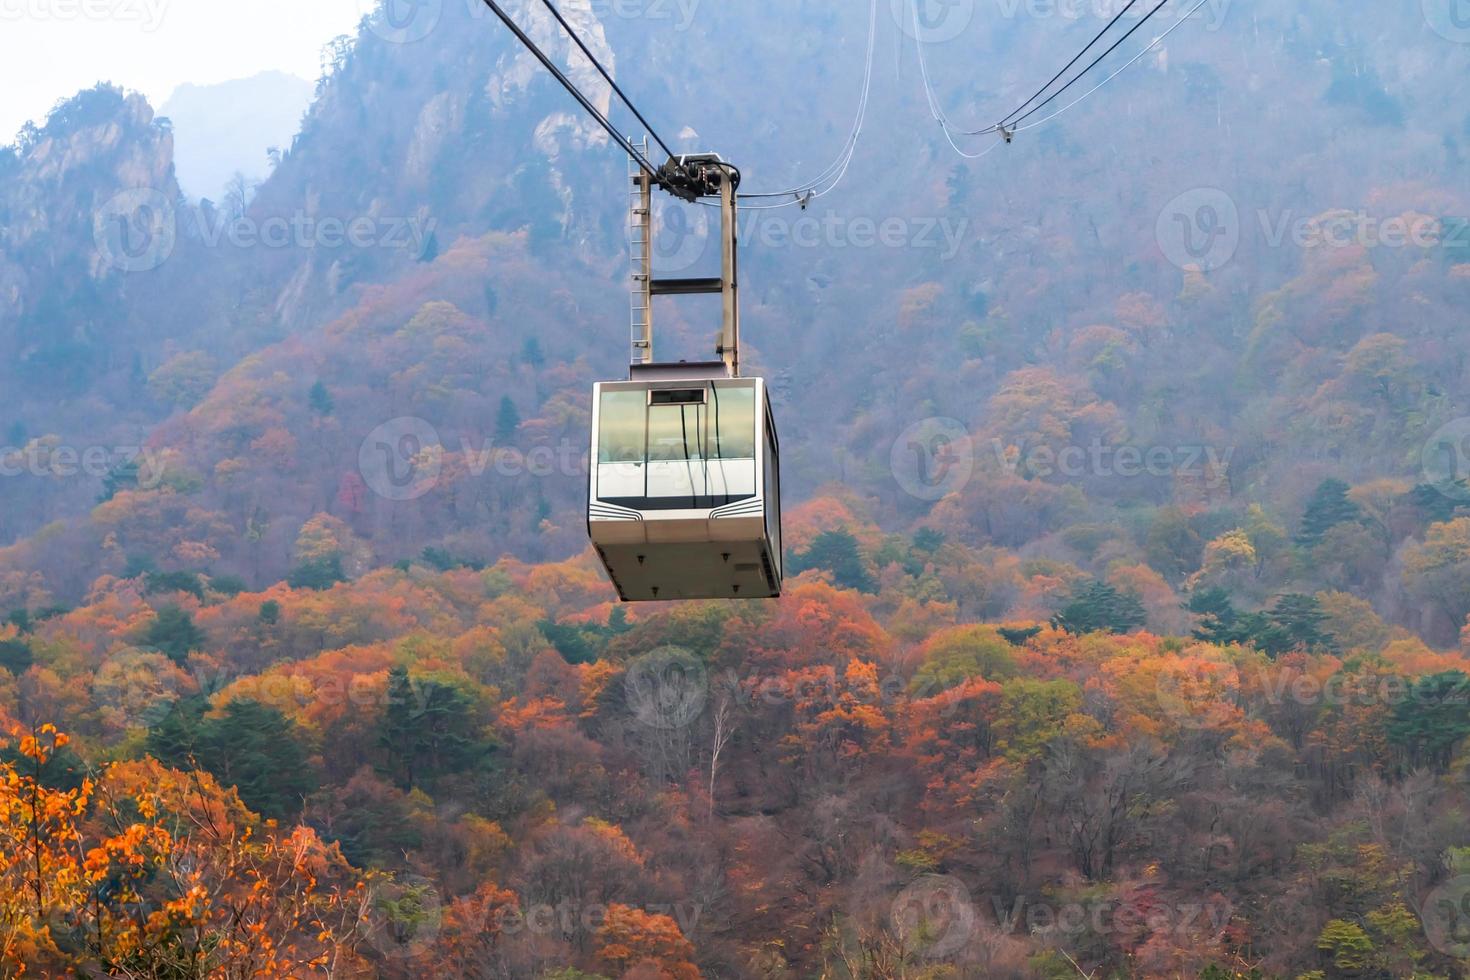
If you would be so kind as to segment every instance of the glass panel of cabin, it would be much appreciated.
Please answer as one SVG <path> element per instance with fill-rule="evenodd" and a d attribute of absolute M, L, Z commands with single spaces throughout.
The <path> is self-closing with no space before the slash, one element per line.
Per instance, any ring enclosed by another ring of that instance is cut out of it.
<path fill-rule="evenodd" d="M 709 468 L 709 491 L 717 506 L 756 495 L 756 388 L 752 385 L 728 386 L 716 383 L 711 386 L 708 416 L 709 434 L 707 441 L 710 453 Z"/>
<path fill-rule="evenodd" d="M 599 410 L 598 455 L 598 497 L 605 500 L 637 500 L 645 496 L 646 430 L 646 392 L 642 390 L 603 390 Z"/>
<path fill-rule="evenodd" d="M 599 406 L 597 495 L 599 499 L 639 510 L 710 509 L 755 496 L 758 452 L 756 390 L 753 384 L 703 382 L 689 388 L 621 389 L 603 390 Z"/>
<path fill-rule="evenodd" d="M 647 429 L 647 498 L 651 507 L 683 505 L 692 508 L 700 506 L 700 498 L 708 496 L 707 475 L 705 463 L 703 389 L 687 393 L 654 391 L 650 393 Z"/>
<path fill-rule="evenodd" d="M 784 558 L 781 527 L 779 450 L 774 428 L 767 424 L 764 452 L 764 502 L 766 521 L 766 534 L 773 553 L 771 557 L 776 567 L 778 576 L 784 574 Z"/>

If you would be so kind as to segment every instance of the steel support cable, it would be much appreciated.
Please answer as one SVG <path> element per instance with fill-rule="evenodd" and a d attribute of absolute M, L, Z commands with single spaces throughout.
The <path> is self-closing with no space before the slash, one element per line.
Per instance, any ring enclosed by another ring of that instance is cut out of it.
<path fill-rule="evenodd" d="M 612 76 L 568 22 L 551 0 L 541 0 L 552 14 L 565 32 L 592 64 L 622 102 L 633 114 L 667 155 L 672 159 L 675 155 L 666 142 L 662 139 L 635 105 L 622 90 Z"/>
<path fill-rule="evenodd" d="M 761 194 L 740 195 L 740 197 L 764 198 L 793 196 L 793 199 L 776 204 L 756 205 L 739 205 L 740 210 L 749 211 L 776 210 L 799 205 L 804 209 L 813 201 L 829 194 L 841 184 L 853 161 L 858 139 L 861 133 L 869 100 L 871 79 L 875 55 L 877 4 L 874 0 L 871 11 L 869 54 L 863 93 L 855 128 L 843 155 L 828 168 L 824 176 L 810 185 L 790 191 Z M 700 201 L 707 206 L 715 207 L 720 205 L 710 202 Z"/>
<path fill-rule="evenodd" d="M 740 196 L 751 198 L 777 198 L 803 194 L 814 190 L 839 173 L 844 176 L 853 157 L 865 124 L 866 113 L 868 109 L 875 61 L 878 14 L 878 0 L 871 0 L 870 7 L 869 34 L 863 85 L 853 128 L 836 159 L 816 177 L 809 181 L 785 190 L 744 194 Z"/>
<path fill-rule="evenodd" d="M 1170 0 L 1161 0 L 1156 6 L 1110 47 L 1100 55 L 1084 70 L 1047 99 L 1013 121 L 1013 125 L 1017 125 L 1043 109 L 1063 94 L 1083 78 L 1142 27 L 1167 4 Z"/>
<path fill-rule="evenodd" d="M 831 191 L 846 173 L 854 155 L 869 103 L 876 37 L 877 0 L 871 0 L 868 57 L 857 122 L 838 159 L 809 184 L 786 191 L 741 195 L 748 197 L 768 198 L 794 196 L 793 201 L 771 207 L 783 207 L 802 203 Z M 495 0 L 483 1 L 517 38 L 638 165 L 651 176 L 658 177 L 658 170 L 535 43 Z M 573 42 L 664 151 L 673 159 L 679 158 L 658 134 L 552 2 L 543 0 L 544 4 Z M 836 180 L 822 191 L 815 189 L 832 177 L 837 170 Z"/>
<path fill-rule="evenodd" d="M 1130 0 L 1090 42 L 1028 100 L 1005 117 L 998 123 L 984 129 L 975 131 L 967 131 L 964 135 L 985 135 L 999 132 L 1001 127 L 1008 125 L 1013 118 L 1025 110 L 1040 98 L 1110 32 L 1117 23 L 1140 1 Z"/>
<path fill-rule="evenodd" d="M 1096 93 L 1154 49 L 1211 0 L 1197 0 L 1194 6 L 1187 12 L 1172 26 L 1157 37 L 1128 62 L 1116 70 L 1096 86 L 1076 99 L 1047 116 L 1027 126 L 1018 128 L 1016 132 L 1028 131 L 1041 126 L 1072 108 Z"/>
<path fill-rule="evenodd" d="M 777 210 L 800 205 L 804 209 L 813 201 L 821 198 L 832 192 L 842 181 L 850 167 L 853 158 L 851 154 L 844 163 L 841 170 L 828 186 L 820 190 L 814 190 L 810 193 L 795 197 L 791 200 L 775 204 L 753 205 L 744 205 L 737 203 L 739 210 L 748 211 Z M 696 203 L 712 208 L 721 207 L 720 203 L 707 200 L 700 200 Z"/>
<path fill-rule="evenodd" d="M 1097 93 L 1153 50 L 1209 2 L 1209 0 L 1198 0 L 1195 4 L 1179 18 L 1177 22 L 1159 35 L 1149 44 L 1090 90 L 1043 118 L 1025 126 L 1019 126 L 1010 132 L 1015 133 L 1030 131 L 1056 118 Z M 979 159 L 1005 143 L 1000 139 L 990 147 L 978 154 L 967 153 L 956 144 L 941 119 L 941 125 L 950 144 L 960 155 L 970 159 Z M 931 112 L 936 112 L 937 106 L 931 93 Z M 920 63 L 923 70 L 923 51 L 920 45 Z M 926 79 L 926 93 L 931 91 Z M 1043 109 L 1044 105 L 1033 112 Z"/>
<path fill-rule="evenodd" d="M 503 9 L 495 0 L 482 0 L 516 36 L 520 41 L 562 85 L 640 167 L 651 176 L 657 176 L 657 169 L 646 158 L 577 87 L 566 75 L 535 43 Z"/>
<path fill-rule="evenodd" d="M 958 145 L 945 119 L 932 85 L 928 71 L 927 60 L 918 17 L 918 0 L 912 0 L 910 7 L 921 75 L 932 117 L 938 121 L 947 141 L 955 152 L 966 159 L 975 160 L 986 156 L 1002 143 L 998 142 L 985 150 L 978 153 L 967 152 Z"/>

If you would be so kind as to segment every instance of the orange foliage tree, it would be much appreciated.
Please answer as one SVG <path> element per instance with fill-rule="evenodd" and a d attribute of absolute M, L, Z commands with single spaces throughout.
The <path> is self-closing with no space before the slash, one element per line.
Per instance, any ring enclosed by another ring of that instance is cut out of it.
<path fill-rule="evenodd" d="M 603 924 L 596 934 L 598 954 L 600 959 L 614 969 L 619 976 L 637 975 L 652 980 L 699 980 L 701 973 L 693 963 L 695 951 L 671 917 L 613 903 L 609 908 Z"/>
<path fill-rule="evenodd" d="M 47 724 L 29 733 L 13 732 L 19 763 L 0 763 L 0 976 L 104 975 L 126 977 L 246 978 L 365 975 L 366 963 L 357 952 L 365 909 L 363 884 L 337 851 L 304 827 L 284 834 L 247 811 L 233 791 L 221 789 L 207 774 L 174 772 L 153 761 L 118 763 L 70 788 L 58 788 L 48 766 L 70 740 Z"/>

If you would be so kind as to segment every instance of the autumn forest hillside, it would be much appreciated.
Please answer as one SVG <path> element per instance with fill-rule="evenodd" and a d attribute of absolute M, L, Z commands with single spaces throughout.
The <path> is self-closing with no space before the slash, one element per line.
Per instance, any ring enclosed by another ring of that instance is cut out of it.
<path fill-rule="evenodd" d="M 778 602 L 619 605 L 585 539 L 590 384 L 626 370 L 626 160 L 474 5 L 431 5 L 441 19 L 407 43 L 376 14 L 326 49 L 315 101 L 264 183 L 188 199 L 173 176 L 173 125 L 139 97 L 106 84 L 64 100 L 0 156 L 0 977 L 458 977 L 515 980 L 1170 978 L 1237 980 L 1470 977 L 1470 147 L 1470 116 L 1454 80 L 1470 69 L 1470 42 L 1434 5 L 1211 4 L 1088 102 L 976 160 L 956 156 L 931 116 L 911 37 L 886 4 L 705 4 L 638 7 L 567 0 L 561 7 L 686 148 L 737 156 L 750 190 L 787 185 L 826 166 L 850 129 L 872 23 L 876 70 L 862 137 L 841 188 L 805 208 L 746 213 L 742 284 L 749 371 L 770 379 L 781 433 L 788 587 Z M 926 48 L 936 96 L 955 119 L 984 120 L 1028 94 L 1038 70 L 1086 41 L 1097 20 L 997 2 Z M 694 275 L 712 259 L 706 214 L 661 209 L 661 272 Z M 707 357 L 714 327 L 698 303 L 659 307 L 661 354 Z M 509 5 L 558 58 L 570 52 L 553 21 L 526 2 Z"/>

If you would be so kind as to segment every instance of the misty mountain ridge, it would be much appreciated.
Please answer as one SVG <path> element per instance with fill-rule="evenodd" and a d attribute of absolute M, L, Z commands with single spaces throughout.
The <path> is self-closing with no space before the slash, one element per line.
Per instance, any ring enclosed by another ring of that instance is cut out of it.
<path fill-rule="evenodd" d="M 1428 402 L 1344 420 L 1332 385 L 1355 344 L 1390 333 L 1431 376 L 1422 392 L 1458 390 L 1460 360 L 1445 357 L 1459 268 L 1451 249 L 1294 248 L 1295 231 L 1344 210 L 1407 220 L 1464 213 L 1464 107 L 1448 97 L 1406 99 L 1404 89 L 1465 54 L 1410 13 L 1349 11 L 1308 3 L 1290 16 L 1229 8 L 1181 26 L 1160 49 L 1068 115 L 972 163 L 953 157 L 931 120 L 903 24 L 879 9 L 876 79 L 863 138 L 843 186 L 811 207 L 745 215 L 744 294 L 748 362 L 772 375 L 789 435 L 787 471 L 795 500 L 840 480 L 900 526 L 925 516 L 886 471 L 895 433 L 929 416 L 958 418 L 985 448 L 977 465 L 1060 490 L 1077 478 L 1017 471 L 990 444 L 1028 453 L 1057 434 L 1027 410 L 1011 417 L 996 400 L 1041 383 L 1081 415 L 1064 440 L 1209 447 L 1229 460 L 1231 501 L 1273 500 L 1288 520 L 1323 475 L 1418 477 L 1398 440 L 1426 438 L 1455 408 Z M 447 316 L 499 357 L 497 390 L 399 364 L 405 399 L 387 408 L 367 390 L 336 452 L 347 454 L 383 412 L 422 411 L 478 430 L 507 398 L 536 438 L 584 440 L 586 384 L 622 373 L 627 318 L 624 159 L 532 60 L 474 7 L 446 4 L 429 36 L 401 43 L 376 23 L 336 51 L 300 131 L 242 212 L 188 205 L 169 175 L 177 129 L 153 122 L 148 165 L 88 167 L 87 201 L 143 186 L 169 200 L 176 234 L 158 268 L 130 272 L 99 263 L 90 216 L 75 211 L 56 256 L 17 264 L 2 332 L 13 365 L 64 364 L 63 382 L 86 396 L 56 405 L 24 394 L 40 374 L 19 375 L 16 431 L 34 436 L 153 429 L 155 444 L 186 430 L 205 499 L 220 492 L 208 472 L 240 451 L 194 432 L 231 382 L 276 361 L 295 378 L 298 407 L 312 379 L 284 367 L 310 363 L 318 380 L 346 379 L 341 338 L 414 319 L 416 303 L 450 300 Z M 639 99 L 743 165 L 749 190 L 791 181 L 836 153 L 853 119 L 867 37 L 867 13 L 798 5 L 780 39 L 754 29 L 754 13 L 702 7 L 692 24 L 625 18 L 586 2 L 565 11 Z M 1094 26 L 1093 20 L 1036 16 L 1022 8 L 992 23 L 980 13 L 962 36 L 929 47 L 938 98 L 955 119 L 978 115 L 1031 84 L 1035 68 Z M 530 558 L 576 551 L 581 484 L 573 478 L 535 483 L 538 520 L 448 516 L 487 558 L 505 545 Z M 1186 480 L 1118 481 L 1094 475 L 1075 487 L 1104 510 L 1198 505 Z M 694 268 L 712 260 L 705 217 L 668 208 L 661 264 Z M 693 303 L 660 314 L 659 346 L 668 356 L 705 357 L 714 326 Z M 1239 220 L 1228 255 L 1196 271 L 1193 253 L 1215 241 L 1210 227 L 1170 238 L 1219 193 Z M 12 153 L 10 195 L 52 196 L 53 139 Z M 532 31 L 606 107 L 609 94 L 538 6 L 517 6 Z M 981 538 L 1039 548 L 1079 512 L 1059 498 L 1028 532 L 980 520 Z M 281 536 L 333 499 L 330 491 L 269 494 Z M 65 110 L 46 128 L 86 143 L 132 130 Z M 785 88 L 821 94 L 820 103 L 795 105 L 758 97 L 782 72 L 808 76 Z M 297 477 L 333 489 L 350 461 L 316 454 Z M 99 317 L 83 330 L 54 311 L 81 291 L 95 294 Z M 484 263 L 489 256 L 536 271 L 513 283 Z M 1327 38 L 1352 72 L 1329 67 L 1309 37 Z M 51 278 L 47 270 L 90 254 L 84 275 Z M 682 87 L 683 64 L 723 85 Z M 1406 296 L 1419 308 L 1413 328 L 1391 312 Z M 181 398 L 157 375 L 191 370 Z M 989 80 L 966 61 L 977 53 L 999 68 Z M 542 367 L 513 358 L 534 337 Z M 1308 410 L 1280 392 L 1317 390 Z M 555 318 L 533 299 L 550 282 Z M 900 233 L 886 246 L 870 233 L 886 223 Z M 33 239 L 8 229 L 4 255 Z M 9 535 L 38 526 L 17 509 Z M 352 225 L 365 229 L 364 247 L 343 244 Z M 261 232 L 289 228 L 282 248 Z M 1343 438 L 1356 424 L 1377 435 Z"/>
<path fill-rule="evenodd" d="M 180 84 L 159 109 L 159 115 L 173 122 L 175 137 L 175 169 L 181 187 L 190 198 L 225 199 L 227 185 L 238 172 L 249 186 L 257 184 L 269 174 L 268 150 L 289 147 L 315 94 L 312 82 L 281 72 L 263 72 L 254 76 L 210 85 Z"/>

